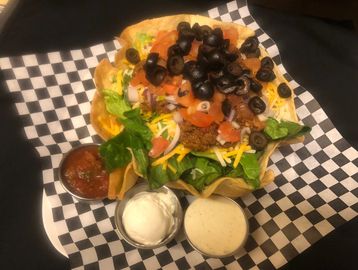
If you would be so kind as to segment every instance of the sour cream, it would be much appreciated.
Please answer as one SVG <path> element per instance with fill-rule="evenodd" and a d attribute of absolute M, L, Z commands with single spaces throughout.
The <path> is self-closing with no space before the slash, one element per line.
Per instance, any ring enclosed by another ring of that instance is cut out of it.
<path fill-rule="evenodd" d="M 216 257 L 220 257 L 233 254 L 246 240 L 248 229 L 247 220 L 241 207 L 233 201 L 223 196 L 214 195 L 209 198 L 198 198 L 189 206 L 186 212 L 184 220 L 184 228 L 188 239 L 194 247 L 206 255 Z"/>
<path fill-rule="evenodd" d="M 146 245 L 155 245 L 160 243 L 165 238 L 173 232 L 175 223 L 174 214 L 176 210 L 177 204 L 174 196 L 169 193 L 143 192 L 140 192 L 129 200 L 126 205 L 123 212 L 122 221 L 125 231 L 130 238 L 138 243 Z"/>

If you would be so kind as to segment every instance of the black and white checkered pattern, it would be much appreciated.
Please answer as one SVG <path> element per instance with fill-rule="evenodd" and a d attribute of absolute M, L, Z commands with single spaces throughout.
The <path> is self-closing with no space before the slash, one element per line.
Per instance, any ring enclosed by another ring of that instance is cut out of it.
<path fill-rule="evenodd" d="M 231 2 L 225 5 L 208 11 L 208 15 L 214 18 L 246 25 L 255 30 L 261 43 L 267 50 L 296 93 L 295 101 L 299 118 L 313 129 L 304 143 L 283 147 L 273 154 L 270 165 L 276 175 L 275 181 L 264 189 L 257 191 L 238 200 L 248 215 L 250 226 L 250 235 L 244 249 L 236 256 L 223 259 L 206 258 L 193 250 L 182 234 L 165 247 L 152 250 L 137 250 L 118 237 L 115 231 L 113 218 L 115 203 L 107 201 L 93 205 L 79 203 L 63 190 L 57 178 L 59 162 L 63 154 L 76 144 L 100 140 L 89 123 L 90 102 L 96 90 L 92 78 L 94 68 L 103 57 L 112 60 L 119 46 L 113 41 L 80 50 L 4 58 L 0 58 L 0 67 L 7 87 L 23 122 L 25 135 L 35 146 L 42 159 L 44 188 L 51 204 L 53 215 L 60 241 L 69 255 L 71 267 L 75 269 L 216 269 L 220 268 L 235 269 L 272 269 L 280 267 L 334 229 L 357 215 L 358 207 L 358 152 L 349 145 L 334 127 L 323 110 L 311 94 L 296 83 L 287 73 L 282 65 L 276 45 L 259 27 L 250 14 L 245 1 Z M 183 205 L 189 205 L 191 198 L 187 196 L 182 198 Z"/>

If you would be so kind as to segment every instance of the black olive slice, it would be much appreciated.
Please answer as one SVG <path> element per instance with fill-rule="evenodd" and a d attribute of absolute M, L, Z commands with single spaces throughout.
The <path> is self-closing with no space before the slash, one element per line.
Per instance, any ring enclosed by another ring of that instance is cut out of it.
<path fill-rule="evenodd" d="M 204 25 L 200 26 L 201 33 L 203 37 L 203 39 L 207 36 L 211 34 L 212 32 L 212 28 L 207 25 Z"/>
<path fill-rule="evenodd" d="M 260 68 L 257 73 L 256 76 L 257 79 L 261 81 L 268 82 L 273 81 L 276 77 L 274 73 L 271 69 L 265 68 Z"/>
<path fill-rule="evenodd" d="M 193 32 L 194 30 L 195 35 L 195 39 L 199 41 L 202 41 L 203 39 L 203 33 L 202 33 L 200 25 L 197 23 L 195 23 L 192 27 Z"/>
<path fill-rule="evenodd" d="M 249 90 L 250 86 L 250 82 L 248 78 L 245 76 L 243 76 L 235 80 L 235 84 L 237 87 L 235 91 L 235 94 L 240 96 L 243 95 L 247 94 Z"/>
<path fill-rule="evenodd" d="M 203 82 L 202 81 L 198 82 L 193 85 L 193 92 L 195 97 L 201 100 L 209 100 L 213 97 L 214 93 L 214 89 L 212 85 L 209 80 L 207 80 Z"/>
<path fill-rule="evenodd" d="M 196 65 L 190 72 L 189 77 L 189 79 L 191 82 L 202 81 L 206 79 L 207 79 L 207 73 L 206 73 L 204 68 L 200 65 Z"/>
<path fill-rule="evenodd" d="M 219 91 L 225 94 L 229 94 L 234 92 L 237 90 L 237 86 L 231 78 L 227 76 L 223 76 L 215 80 L 215 85 Z"/>
<path fill-rule="evenodd" d="M 179 39 L 185 39 L 190 41 L 191 43 L 195 38 L 195 34 L 194 30 L 193 30 L 190 28 L 184 28 L 178 33 L 179 35 Z"/>
<path fill-rule="evenodd" d="M 228 99 L 226 99 L 222 102 L 222 106 L 221 108 L 223 113 L 226 117 L 230 117 L 229 116 L 231 112 L 232 107 Z"/>
<path fill-rule="evenodd" d="M 134 64 L 136 64 L 141 61 L 140 60 L 139 52 L 134 48 L 128 48 L 126 51 L 125 55 L 127 60 L 131 63 Z"/>
<path fill-rule="evenodd" d="M 252 78 L 249 78 L 250 84 L 250 90 L 251 90 L 256 93 L 259 93 L 262 89 L 263 88 L 261 84 L 256 80 Z"/>
<path fill-rule="evenodd" d="M 180 32 L 184 29 L 189 29 L 191 28 L 190 23 L 186 22 L 187 21 L 184 21 L 180 22 L 177 26 L 177 31 Z"/>
<path fill-rule="evenodd" d="M 224 66 L 226 62 L 226 61 L 225 57 L 221 51 L 216 49 L 212 51 L 211 51 L 208 56 L 207 58 L 208 60 L 208 65 L 209 69 L 214 70 L 221 70 Z"/>
<path fill-rule="evenodd" d="M 208 35 L 203 38 L 203 44 L 206 45 L 214 47 L 218 47 L 220 44 L 222 40 L 216 35 L 212 33 Z"/>
<path fill-rule="evenodd" d="M 212 32 L 212 34 L 216 35 L 219 40 L 219 44 L 217 45 L 221 45 L 221 43 L 222 43 L 224 39 L 223 36 L 223 32 L 221 28 L 214 28 Z"/>
<path fill-rule="evenodd" d="M 184 79 L 190 79 L 190 75 L 191 75 L 193 69 L 196 67 L 197 63 L 197 62 L 192 60 L 192 61 L 185 62 L 184 66 L 183 75 Z"/>
<path fill-rule="evenodd" d="M 182 53 L 181 53 L 183 56 L 188 55 L 191 49 L 191 46 L 192 40 L 191 40 L 187 38 L 179 38 L 179 40 L 177 40 L 177 44 L 180 49 L 181 49 Z"/>
<path fill-rule="evenodd" d="M 267 68 L 272 70 L 274 68 L 274 64 L 271 58 L 267 56 L 267 57 L 262 58 L 261 61 L 261 67 L 263 68 Z"/>
<path fill-rule="evenodd" d="M 253 52 L 249 52 L 245 53 L 246 57 L 249 58 L 259 58 L 261 54 L 260 49 L 258 48 Z"/>
<path fill-rule="evenodd" d="M 168 48 L 168 52 L 167 53 L 168 57 L 176 55 L 182 55 L 182 51 L 178 44 L 175 44 L 173 45 Z"/>
<path fill-rule="evenodd" d="M 264 112 L 266 108 L 266 104 L 265 103 L 260 97 L 256 96 L 250 99 L 248 105 L 252 112 L 257 115 L 260 114 Z"/>
<path fill-rule="evenodd" d="M 252 37 L 247 38 L 243 43 L 240 48 L 240 51 L 243 53 L 252 53 L 256 51 L 256 49 L 258 49 L 259 42 L 256 36 L 252 36 Z"/>
<path fill-rule="evenodd" d="M 153 68 L 157 65 L 159 58 L 159 54 L 154 52 L 152 52 L 148 54 L 145 65 L 145 69 L 151 71 L 149 70 Z"/>
<path fill-rule="evenodd" d="M 277 89 L 278 93 L 281 98 L 287 98 L 291 97 L 292 93 L 291 89 L 290 89 L 286 83 L 281 83 L 278 87 Z"/>
<path fill-rule="evenodd" d="M 264 150 L 268 143 L 268 139 L 267 138 L 262 132 L 254 131 L 250 133 L 249 139 L 249 143 L 252 148 L 259 151 Z"/>
<path fill-rule="evenodd" d="M 167 74 L 167 70 L 163 67 L 158 65 L 156 66 L 150 70 L 147 70 L 146 73 L 146 79 L 155 86 L 159 86 L 164 80 Z"/>
<path fill-rule="evenodd" d="M 234 77 L 238 77 L 242 75 L 243 71 L 243 70 L 239 63 L 235 62 L 231 62 L 233 63 L 229 63 L 225 68 L 225 73 L 229 75 L 230 76 Z"/>
<path fill-rule="evenodd" d="M 179 75 L 183 73 L 184 67 L 184 60 L 182 56 L 179 55 L 169 56 L 167 63 L 167 68 L 170 74 L 173 75 Z"/>

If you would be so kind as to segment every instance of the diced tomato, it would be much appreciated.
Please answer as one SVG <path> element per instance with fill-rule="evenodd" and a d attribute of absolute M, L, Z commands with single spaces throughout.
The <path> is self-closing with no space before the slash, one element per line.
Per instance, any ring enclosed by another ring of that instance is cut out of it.
<path fill-rule="evenodd" d="M 149 83 L 148 88 L 150 92 L 151 93 L 158 96 L 164 96 L 166 92 L 165 91 L 164 87 L 160 85 L 159 86 L 155 86 L 151 84 L 150 85 Z"/>
<path fill-rule="evenodd" d="M 239 35 L 237 29 L 234 27 L 224 27 L 222 28 L 223 32 L 224 39 L 230 39 L 230 43 L 236 46 L 238 41 Z"/>
<path fill-rule="evenodd" d="M 249 69 L 255 74 L 256 74 L 256 73 L 259 69 L 261 67 L 261 63 L 260 59 L 256 58 L 247 58 L 243 60 L 242 60 L 244 65 Z"/>
<path fill-rule="evenodd" d="M 145 72 L 143 68 L 139 69 L 134 73 L 134 75 L 131 80 L 130 83 L 132 86 L 139 86 L 137 85 L 141 84 L 145 86 L 148 86 L 149 84 L 149 83 L 145 76 Z"/>
<path fill-rule="evenodd" d="M 188 60 L 194 60 L 196 61 L 197 59 L 199 47 L 201 43 L 201 42 L 194 40 L 191 45 L 191 49 L 187 57 Z"/>
<path fill-rule="evenodd" d="M 222 111 L 222 103 L 225 99 L 225 95 L 217 91 L 216 91 L 213 97 L 213 102 L 211 102 L 210 108 L 208 114 L 211 115 L 216 123 L 220 123 L 224 118 L 224 115 Z"/>
<path fill-rule="evenodd" d="M 149 156 L 153 158 L 159 157 L 165 150 L 169 145 L 169 141 L 165 139 L 161 136 L 160 136 L 152 139 L 152 148 L 149 153 Z"/>
<path fill-rule="evenodd" d="M 189 81 L 185 81 L 180 87 L 177 92 L 176 95 L 176 101 L 181 105 L 187 107 L 191 106 L 195 102 L 195 98 L 192 92 L 192 90 L 191 85 Z"/>
<path fill-rule="evenodd" d="M 163 88 L 165 92 L 169 95 L 174 95 L 177 93 L 178 89 L 181 84 L 182 80 L 182 76 L 176 76 L 170 77 L 172 76 L 167 76 L 165 81 L 163 84 Z"/>
<path fill-rule="evenodd" d="M 222 123 L 221 123 L 219 127 L 218 132 L 221 138 L 222 139 L 227 142 L 236 142 L 240 141 L 240 130 L 234 128 L 232 124 L 230 122 L 226 121 Z"/>
<path fill-rule="evenodd" d="M 173 45 L 176 41 L 178 37 L 178 32 L 175 30 L 171 31 L 161 31 L 159 32 L 155 41 L 151 49 L 151 52 L 155 52 L 159 53 L 159 56 L 165 60 L 167 60 L 167 52 L 169 47 Z"/>
<path fill-rule="evenodd" d="M 202 112 L 198 111 L 195 112 L 191 114 L 189 114 L 186 108 L 180 108 L 179 111 L 184 120 L 188 121 L 189 122 L 193 125 L 199 127 L 206 127 L 210 126 L 213 122 L 213 118 L 212 116 Z"/>

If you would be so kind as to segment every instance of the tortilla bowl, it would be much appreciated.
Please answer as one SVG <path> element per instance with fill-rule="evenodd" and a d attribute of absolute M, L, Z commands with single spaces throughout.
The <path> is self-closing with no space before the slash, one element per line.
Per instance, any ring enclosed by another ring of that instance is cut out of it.
<path fill-rule="evenodd" d="M 135 37 L 138 32 L 142 32 L 154 35 L 159 31 L 176 29 L 177 24 L 182 21 L 186 21 L 192 24 L 196 22 L 202 25 L 225 27 L 234 27 L 238 30 L 239 36 L 238 47 L 249 37 L 255 35 L 254 31 L 244 26 L 232 23 L 223 22 L 199 15 L 182 14 L 146 20 L 128 27 L 122 32 L 118 38 L 121 48 L 117 53 L 115 57 L 115 62 L 113 66 L 107 59 L 103 59 L 96 68 L 94 78 L 97 90 L 92 101 L 91 116 L 91 124 L 100 137 L 107 140 L 115 136 L 106 126 L 114 126 L 119 133 L 122 129 L 122 125 L 115 120 L 115 116 L 107 112 L 103 95 L 100 90 L 110 87 L 112 79 L 125 65 L 125 53 L 126 49 L 131 47 L 135 40 Z M 218 194 L 233 198 L 237 198 L 253 191 L 253 187 L 248 184 L 243 178 L 237 178 L 223 177 L 216 180 L 208 186 L 200 193 L 194 187 L 180 179 L 165 184 L 171 188 L 183 190 L 193 195 L 198 196 L 208 197 L 212 194 Z M 130 187 L 134 185 L 138 176 L 142 176 L 137 169 L 134 157 L 131 163 L 124 169 L 120 169 L 113 172 L 111 176 L 112 181 L 110 187 L 110 199 L 122 198 L 124 194 Z M 260 167 L 260 174 L 261 188 L 271 183 L 275 177 L 272 170 L 267 170 L 268 159 L 279 145 L 295 143 L 303 141 L 303 136 L 291 140 L 269 143 L 259 161 Z M 298 122 L 294 104 L 293 95 L 289 98 L 285 99 L 285 105 L 284 118 L 290 121 Z M 276 87 L 283 82 L 288 83 L 275 64 L 274 69 L 276 79 L 272 82 Z M 259 46 L 262 57 L 269 55 L 263 47 Z"/>

